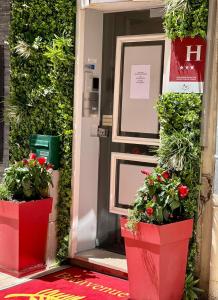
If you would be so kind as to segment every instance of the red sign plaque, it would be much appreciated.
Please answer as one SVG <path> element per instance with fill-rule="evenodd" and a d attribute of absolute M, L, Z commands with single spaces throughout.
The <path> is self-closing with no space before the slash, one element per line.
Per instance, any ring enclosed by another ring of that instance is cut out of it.
<path fill-rule="evenodd" d="M 199 93 L 203 92 L 203 85 L 205 73 L 206 46 L 206 40 L 200 37 L 191 38 L 178 39 L 172 41 L 171 48 L 170 68 L 169 77 L 169 90 L 176 92 L 194 92 Z"/>

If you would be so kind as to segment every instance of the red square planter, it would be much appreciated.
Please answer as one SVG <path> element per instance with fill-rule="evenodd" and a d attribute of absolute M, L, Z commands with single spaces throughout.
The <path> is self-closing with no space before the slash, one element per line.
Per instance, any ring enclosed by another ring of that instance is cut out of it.
<path fill-rule="evenodd" d="M 45 268 L 45 256 L 49 215 L 52 208 L 52 198 L 27 202 L 0 201 L 0 271 L 4 272 L 17 277 L 21 277 L 34 272 Z"/>
<path fill-rule="evenodd" d="M 135 232 L 129 231 L 126 227 L 127 218 L 121 218 L 121 233 L 125 240 L 125 244 L 128 269 L 128 274 L 130 289 L 130 300 L 181 300 L 184 289 L 185 277 L 189 239 L 192 236 L 193 220 L 187 220 L 160 226 L 146 223 L 139 223 Z"/>

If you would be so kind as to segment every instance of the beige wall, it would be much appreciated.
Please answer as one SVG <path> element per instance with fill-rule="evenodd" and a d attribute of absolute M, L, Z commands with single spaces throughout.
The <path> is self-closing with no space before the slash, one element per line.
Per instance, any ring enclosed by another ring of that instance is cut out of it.
<path fill-rule="evenodd" d="M 211 249 L 210 268 L 209 291 L 209 295 L 208 299 L 214 300 L 218 298 L 218 187 L 218 183 L 217 179 L 218 173 L 217 162 L 216 165 L 216 170 L 214 180 L 213 193 L 211 205 L 212 207 L 212 230 Z M 214 102 L 217 103 L 217 95 L 218 97 L 217 88 L 217 82 L 218 70 L 217 66 L 218 48 L 218 12 L 216 18 L 217 22 L 216 31 L 216 38 L 215 49 L 214 62 L 215 68 L 213 76 L 214 86 L 213 90 L 214 92 Z M 216 112 L 216 107 L 214 103 L 214 111 L 213 116 L 217 118 L 214 120 L 214 126 L 216 126 L 216 135 L 214 138 L 214 143 L 216 142 L 216 156 L 218 152 L 218 141 L 216 141 L 217 137 L 218 131 L 217 123 L 217 119 L 218 114 Z M 215 156 L 213 160 L 215 164 Z"/>
<path fill-rule="evenodd" d="M 211 0 L 210 5 L 208 35 L 207 42 L 208 40 L 206 76 L 206 82 L 204 100 L 203 120 L 202 129 L 202 143 L 203 147 L 202 166 L 202 189 L 199 204 L 199 208 L 198 237 L 199 249 L 198 266 L 200 281 L 200 285 L 205 291 L 205 292 L 201 299 L 218 299 L 218 277 L 216 273 L 218 270 L 218 254 L 215 250 L 218 245 L 218 241 L 215 236 L 218 236 L 217 220 L 218 220 L 217 210 L 214 206 L 213 188 L 215 165 L 217 114 L 217 46 L 216 48 L 217 40 L 216 31 L 218 34 L 218 28 L 216 28 L 217 10 L 217 0 Z M 210 286 L 210 296 L 207 294 Z M 216 294 L 215 298 L 209 298 L 215 295 Z"/>
<path fill-rule="evenodd" d="M 50 196 L 53 197 L 53 202 L 51 215 L 50 213 L 49 217 L 48 234 L 47 243 L 46 258 L 46 262 L 47 268 L 50 268 L 56 265 L 56 256 L 57 244 L 56 231 L 56 227 L 57 211 L 56 207 L 58 199 L 58 193 L 59 175 L 59 171 L 55 170 L 54 170 L 52 174 L 52 177 L 53 187 L 50 187 Z"/>

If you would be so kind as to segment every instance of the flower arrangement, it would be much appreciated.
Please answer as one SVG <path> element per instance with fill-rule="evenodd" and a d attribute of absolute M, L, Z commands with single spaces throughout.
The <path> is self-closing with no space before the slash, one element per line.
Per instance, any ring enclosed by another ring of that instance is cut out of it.
<path fill-rule="evenodd" d="M 145 178 L 143 186 L 138 190 L 135 201 L 133 205 L 133 209 L 129 211 L 127 226 L 130 230 L 134 230 L 137 223 L 140 222 L 150 223 L 159 225 L 164 224 L 170 223 L 185 219 L 184 214 L 183 200 L 188 196 L 189 192 L 189 188 L 181 183 L 181 179 L 171 170 L 167 170 L 162 168 L 158 166 L 151 171 L 147 170 L 143 170 L 141 171 Z"/>
<path fill-rule="evenodd" d="M 10 200 L 23 201 L 38 200 L 43 199 L 48 197 L 49 189 L 49 184 L 52 184 L 52 180 L 51 173 L 53 166 L 46 162 L 46 158 L 42 157 L 37 157 L 35 153 L 31 153 L 29 156 L 29 159 L 24 159 L 21 161 L 16 162 L 6 169 L 3 176 L 3 180 L 0 186 L 0 200 Z"/>

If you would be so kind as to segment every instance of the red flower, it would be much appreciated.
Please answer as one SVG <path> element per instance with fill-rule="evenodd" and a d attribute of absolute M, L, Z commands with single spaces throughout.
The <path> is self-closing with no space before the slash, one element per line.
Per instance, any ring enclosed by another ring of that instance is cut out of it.
<path fill-rule="evenodd" d="M 152 186 L 153 184 L 154 186 L 154 181 L 151 179 L 149 179 L 148 182 L 148 184 Z"/>
<path fill-rule="evenodd" d="M 163 182 L 163 180 L 161 176 L 159 175 L 157 175 L 157 179 L 159 182 Z"/>
<path fill-rule="evenodd" d="M 22 161 L 23 165 L 28 165 L 28 160 L 27 159 L 23 159 Z"/>
<path fill-rule="evenodd" d="M 150 171 L 146 169 L 142 170 L 141 169 L 141 173 L 147 176 L 151 175 L 150 174 Z"/>
<path fill-rule="evenodd" d="M 46 170 L 50 170 L 54 168 L 54 165 L 53 165 L 49 163 L 46 168 Z"/>
<path fill-rule="evenodd" d="M 41 157 L 37 158 L 37 159 L 40 165 L 44 165 L 46 162 L 46 158 L 44 157 Z"/>
<path fill-rule="evenodd" d="M 152 207 L 148 207 L 147 209 L 146 207 L 146 212 L 148 216 L 152 216 L 154 211 Z"/>
<path fill-rule="evenodd" d="M 35 160 L 37 157 L 38 156 L 34 153 L 30 153 L 29 156 L 29 157 L 31 160 Z"/>
<path fill-rule="evenodd" d="M 178 188 L 179 196 L 182 198 L 184 198 L 188 195 L 189 191 L 188 187 L 184 185 L 180 185 Z"/>
<path fill-rule="evenodd" d="M 168 171 L 164 171 L 162 174 L 162 176 L 164 179 L 168 179 L 170 177 L 170 173 Z"/>

